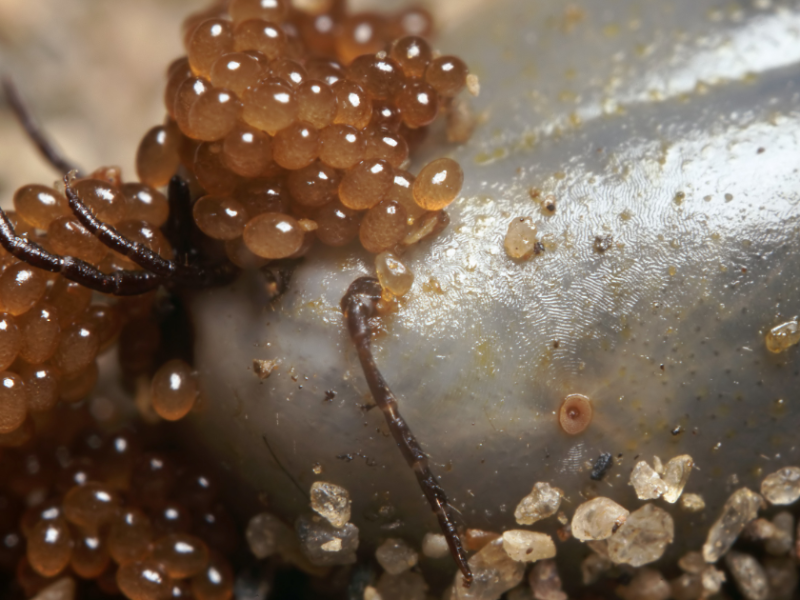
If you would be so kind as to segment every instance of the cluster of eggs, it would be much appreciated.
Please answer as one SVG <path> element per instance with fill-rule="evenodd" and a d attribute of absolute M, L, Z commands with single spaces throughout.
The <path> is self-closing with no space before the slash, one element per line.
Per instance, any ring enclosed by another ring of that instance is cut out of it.
<path fill-rule="evenodd" d="M 440 112 L 446 111 L 470 78 L 466 65 L 455 56 L 435 56 L 424 36 L 432 28 L 429 14 L 416 8 L 389 18 L 371 14 L 345 15 L 342 2 L 316 2 L 309 13 L 290 6 L 288 0 L 230 0 L 187 18 L 183 29 L 187 55 L 170 65 L 165 96 L 168 122 L 147 132 L 136 155 L 139 179 L 154 187 L 163 186 L 182 164 L 200 196 L 192 209 L 197 227 L 210 238 L 221 241 L 230 260 L 241 267 L 262 265 L 269 260 L 303 256 L 317 239 L 327 246 L 345 246 L 358 237 L 364 249 L 374 254 L 397 252 L 442 228 L 447 223 L 442 209 L 457 197 L 464 177 L 457 162 L 444 157 L 427 164 L 416 177 L 407 171 L 409 148 L 419 141 Z M 383 256 L 379 262 L 386 274 L 394 273 Z"/>
<path fill-rule="evenodd" d="M 96 588 L 106 595 L 122 594 L 131 600 L 154 600 L 158 598 L 194 598 L 198 600 L 226 600 L 232 596 L 233 574 L 227 559 L 240 544 L 237 529 L 216 495 L 216 483 L 204 473 L 186 465 L 182 458 L 168 453 L 145 451 L 142 436 L 132 429 L 104 436 L 91 430 L 64 437 L 63 428 L 74 430 L 76 422 L 91 422 L 80 410 L 59 410 L 58 426 L 62 433 L 55 433 L 49 443 L 27 444 L 2 454 L 0 465 L 6 475 L 0 493 L 0 540 L 0 567 L 6 571 L 15 571 L 17 583 L 27 598 L 65 578 L 79 582 L 85 592 Z"/>

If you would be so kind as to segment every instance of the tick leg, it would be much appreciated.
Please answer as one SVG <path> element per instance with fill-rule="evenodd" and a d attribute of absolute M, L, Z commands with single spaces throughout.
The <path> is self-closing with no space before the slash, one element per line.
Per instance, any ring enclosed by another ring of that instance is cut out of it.
<path fill-rule="evenodd" d="M 436 515 L 452 556 L 462 573 L 466 587 L 474 580 L 453 519 L 445 493 L 429 466 L 428 459 L 407 424 L 399 413 L 397 401 L 377 367 L 371 349 L 371 332 L 368 319 L 375 315 L 375 306 L 381 295 L 381 288 L 377 279 L 364 277 L 353 282 L 341 302 L 341 306 L 349 334 L 357 350 L 360 361 L 373 398 L 382 411 L 392 434 L 406 461 L 413 470 L 420 486 L 429 504 Z"/>
<path fill-rule="evenodd" d="M 59 172 L 64 175 L 77 168 L 59 152 L 40 128 L 34 119 L 31 112 L 25 104 L 12 80 L 3 76 L 1 80 L 3 92 L 8 103 L 20 124 L 28 136 L 33 142 L 43 157 Z"/>
<path fill-rule="evenodd" d="M 143 294 L 156 288 L 163 283 L 162 279 L 153 273 L 136 271 L 119 271 L 112 274 L 105 274 L 96 267 L 77 258 L 66 256 L 64 257 L 50 253 L 37 244 L 15 234 L 13 227 L 5 213 L 0 209 L 0 245 L 12 255 L 30 265 L 50 272 L 57 273 L 90 289 L 109 294 L 123 296 Z"/>
<path fill-rule="evenodd" d="M 237 272 L 236 266 L 228 262 L 215 266 L 207 267 L 195 265 L 187 265 L 165 259 L 142 244 L 130 240 L 118 232 L 115 228 L 97 219 L 92 210 L 83 203 L 71 186 L 70 176 L 65 176 L 66 195 L 73 213 L 80 222 L 107 247 L 127 257 L 144 269 L 153 273 L 166 281 L 190 287 L 209 287 L 230 282 Z"/>

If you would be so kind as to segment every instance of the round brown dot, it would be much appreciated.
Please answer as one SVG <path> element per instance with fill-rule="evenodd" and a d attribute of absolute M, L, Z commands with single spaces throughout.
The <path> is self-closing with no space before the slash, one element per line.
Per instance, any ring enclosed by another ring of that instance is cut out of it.
<path fill-rule="evenodd" d="M 243 206 L 236 200 L 230 197 L 210 196 L 204 196 L 195 203 L 193 209 L 194 220 L 200 230 L 210 237 L 220 240 L 228 240 L 237 238 L 241 235 L 247 219 L 247 215 Z"/>
<path fill-rule="evenodd" d="M 42 272 L 24 263 L 20 262 L 7 267 L 0 277 L 0 303 L 6 311 L 14 316 L 22 315 L 32 308 L 44 295 L 47 283 L 47 278 Z"/>
<path fill-rule="evenodd" d="M 236 24 L 249 19 L 262 19 L 279 23 L 285 19 L 289 11 L 290 3 L 288 0 L 231 0 L 229 7 L 229 12 L 231 17 Z"/>
<path fill-rule="evenodd" d="M 46 301 L 52 306 L 58 306 L 58 311 L 59 323 L 63 329 L 77 321 L 79 317 L 83 314 L 90 304 L 92 296 L 92 291 L 78 283 L 59 277 L 55 281 L 46 296 Z"/>
<path fill-rule="evenodd" d="M 80 577 L 84 579 L 95 579 L 101 575 L 109 564 L 110 560 L 106 544 L 103 538 L 95 533 L 81 532 L 74 541 L 74 547 L 71 555 L 70 566 L 73 571 Z"/>
<path fill-rule="evenodd" d="M 400 67 L 393 59 L 374 55 L 363 55 L 358 57 L 350 64 L 348 71 L 350 78 L 361 86 L 372 99 L 386 99 L 394 97 L 403 85 L 405 77 Z"/>
<path fill-rule="evenodd" d="M 240 122 L 223 140 L 223 161 L 230 170 L 243 177 L 253 178 L 262 174 L 273 162 L 272 140 L 266 133 Z"/>
<path fill-rule="evenodd" d="M 428 125 L 434 121 L 438 112 L 438 97 L 431 85 L 421 81 L 408 81 L 395 98 L 398 108 L 401 112 L 403 121 L 409 128 L 416 128 Z"/>
<path fill-rule="evenodd" d="M 332 124 L 320 131 L 320 160 L 329 166 L 339 169 L 348 169 L 359 163 L 365 156 L 367 141 L 362 132 L 352 126 L 344 124 Z"/>
<path fill-rule="evenodd" d="M 570 435 L 576 435 L 584 432 L 591 422 L 593 414 L 593 410 L 591 402 L 588 397 L 578 394 L 570 394 L 564 400 L 559 410 L 559 422 L 564 432 Z"/>
<path fill-rule="evenodd" d="M 95 179 L 83 179 L 72 184 L 72 189 L 83 203 L 92 210 L 96 218 L 104 223 L 114 225 L 124 219 L 126 215 L 127 202 L 123 194 L 108 183 Z"/>
<path fill-rule="evenodd" d="M 76 373 L 88 367 L 96 357 L 99 347 L 99 338 L 88 326 L 79 322 L 63 332 L 60 339 L 59 344 L 53 357 L 53 362 L 60 370 L 62 374 L 67 375 Z"/>
<path fill-rule="evenodd" d="M 264 73 L 266 65 L 253 56 L 243 52 L 236 52 L 222 55 L 213 65 L 210 76 L 211 83 L 217 88 L 230 89 L 240 98 L 246 89 L 257 83 Z"/>
<path fill-rule="evenodd" d="M 388 250 L 400 242 L 405 236 L 408 228 L 406 222 L 407 218 L 405 210 L 398 204 L 384 200 L 367 211 L 360 225 L 359 237 L 362 245 L 367 251 L 376 254 Z"/>
<path fill-rule="evenodd" d="M 73 543 L 68 524 L 63 517 L 57 517 L 51 520 L 42 520 L 34 528 L 27 540 L 27 556 L 31 566 L 36 572 L 45 577 L 54 577 L 67 567 L 71 556 Z"/>
<path fill-rule="evenodd" d="M 392 46 L 390 55 L 400 66 L 407 77 L 420 78 L 424 76 L 426 69 L 432 58 L 432 52 L 430 46 L 423 38 L 416 36 L 406 36 L 395 41 Z"/>
<path fill-rule="evenodd" d="M 374 54 L 382 50 L 384 46 L 384 42 L 381 32 L 385 22 L 381 16 L 373 13 L 362 13 L 346 18 L 341 25 L 341 30 L 336 40 L 336 51 L 340 61 L 347 65 L 360 56 L 366 54 Z"/>
<path fill-rule="evenodd" d="M 242 117 L 249 125 L 273 135 L 278 131 L 290 125 L 297 119 L 298 105 L 293 88 L 285 82 L 277 78 L 267 78 L 245 92 L 243 98 L 244 108 Z"/>
<path fill-rule="evenodd" d="M 409 149 L 405 140 L 399 133 L 383 129 L 369 131 L 367 138 L 367 144 L 365 152 L 365 158 L 372 159 L 382 159 L 388 162 L 391 166 L 396 168 L 401 166 L 408 159 Z"/>
<path fill-rule="evenodd" d="M 309 207 L 318 207 L 328 203 L 336 198 L 340 177 L 338 171 L 318 161 L 316 161 L 307 167 L 290 172 L 287 178 L 287 186 L 294 200 L 301 205 Z"/>
<path fill-rule="evenodd" d="M 372 105 L 369 97 L 363 88 L 354 82 L 342 79 L 334 83 L 332 87 L 337 99 L 337 111 L 333 122 L 351 125 L 358 129 L 363 129 L 369 122 L 372 116 Z"/>
<path fill-rule="evenodd" d="M 302 84 L 307 79 L 307 75 L 303 66 L 297 61 L 284 57 L 280 57 L 271 61 L 269 67 L 271 75 L 286 82 L 288 84 L 295 88 Z"/>
<path fill-rule="evenodd" d="M 87 325 L 99 336 L 100 342 L 99 354 L 103 352 L 111 346 L 119 334 L 122 326 L 122 319 L 119 308 L 115 305 L 107 304 L 92 304 L 87 310 L 84 316 Z"/>
<path fill-rule="evenodd" d="M 167 82 L 164 95 L 164 103 L 169 115 L 173 120 L 175 117 L 175 100 L 179 88 L 183 81 L 194 76 L 189 65 L 188 57 L 183 57 L 173 62 L 168 69 Z"/>
<path fill-rule="evenodd" d="M 155 561 L 151 559 L 146 559 L 141 561 L 131 562 L 120 566 L 116 573 L 116 582 L 121 592 L 130 600 L 158 600 L 170 597 L 173 585 L 172 581 L 164 572 L 161 566 Z"/>
<path fill-rule="evenodd" d="M 449 158 L 439 158 L 429 163 L 421 169 L 414 182 L 412 189 L 415 200 L 419 206 L 429 211 L 438 211 L 449 205 L 456 197 L 460 191 L 463 183 L 463 172 L 457 162 Z"/>
<path fill-rule="evenodd" d="M 18 375 L 7 371 L 0 374 L 0 433 L 4 434 L 9 433 L 14 431 L 22 425 L 27 415 L 27 392 L 22 378 Z"/>
<path fill-rule="evenodd" d="M 91 364 L 81 371 L 70 375 L 62 376 L 59 381 L 58 389 L 59 399 L 64 402 L 69 403 L 75 403 L 80 401 L 87 397 L 93 390 L 97 382 L 99 371 L 95 360 Z"/>
<path fill-rule="evenodd" d="M 163 566 L 168 576 L 178 579 L 182 579 L 196 575 L 202 571 L 207 566 L 209 559 L 209 553 L 205 543 L 196 537 L 183 533 L 174 533 L 158 539 L 153 546 L 152 557 Z"/>
<path fill-rule="evenodd" d="M 300 169 L 311 164 L 319 156 L 319 133 L 311 124 L 300 121 L 278 131 L 273 140 L 273 158 L 278 165 L 291 170 Z"/>
<path fill-rule="evenodd" d="M 208 78 L 214 63 L 223 55 L 233 51 L 234 47 L 233 34 L 230 22 L 222 19 L 208 19 L 197 26 L 191 36 L 188 47 L 188 59 L 193 72 L 203 77 Z"/>
<path fill-rule="evenodd" d="M 43 363 L 52 356 L 56 349 L 60 338 L 61 327 L 57 309 L 50 304 L 43 302 L 38 304 L 19 318 L 19 325 L 22 335 L 21 345 L 19 354 L 22 359 L 31 364 L 36 365 Z"/>
<path fill-rule="evenodd" d="M 166 223 L 169 215 L 169 206 L 166 196 L 151 186 L 134 182 L 123 184 L 121 190 L 127 201 L 127 219 L 147 221 L 156 227 L 160 227 Z"/>
<path fill-rule="evenodd" d="M 335 53 L 336 29 L 337 24 L 333 15 L 324 12 L 321 14 L 310 14 L 299 21 L 299 31 L 305 46 L 310 54 L 321 56 L 330 56 Z"/>
<path fill-rule="evenodd" d="M 371 208 L 380 202 L 388 191 L 393 179 L 393 171 L 391 165 L 382 159 L 366 159 L 345 173 L 340 184 L 339 191 L 340 200 L 346 207 L 356 210 L 363 210 Z"/>
<path fill-rule="evenodd" d="M 193 166 L 195 174 L 200 184 L 209 194 L 224 195 L 231 193 L 239 182 L 239 177 L 224 165 L 223 144 L 216 142 L 203 142 L 196 150 Z"/>
<path fill-rule="evenodd" d="M 207 141 L 213 141 L 221 139 L 230 132 L 239 120 L 242 110 L 241 103 L 234 93 L 226 89 L 212 88 L 200 95 L 193 104 L 189 112 L 188 122 L 192 138 Z"/>
<path fill-rule="evenodd" d="M 48 240 L 53 251 L 63 256 L 72 256 L 93 264 L 99 263 L 108 252 L 107 248 L 74 217 L 70 216 L 62 216 L 51 222 L 47 230 Z"/>
<path fill-rule="evenodd" d="M 373 114 L 370 123 L 370 128 L 379 129 L 387 129 L 393 131 L 397 130 L 402 121 L 402 116 L 399 110 L 393 100 L 373 100 Z"/>
<path fill-rule="evenodd" d="M 65 496 L 62 504 L 64 517 L 71 523 L 86 531 L 96 531 L 101 526 L 111 521 L 116 515 L 121 501 L 112 490 L 103 484 L 95 482 L 88 482 L 83 485 L 73 487 Z"/>
<path fill-rule="evenodd" d="M 12 315 L 5 313 L 0 313 L 0 371 L 5 371 L 15 360 L 22 346 L 22 334 L 16 320 Z"/>
<path fill-rule="evenodd" d="M 392 185 L 386 195 L 385 200 L 396 202 L 404 208 L 411 225 L 426 213 L 425 209 L 416 204 L 413 197 L 412 186 L 415 179 L 413 175 L 407 171 L 399 169 L 395 169 Z"/>
<path fill-rule="evenodd" d="M 320 208 L 315 215 L 315 220 L 317 224 L 316 236 L 321 242 L 329 246 L 338 247 L 346 245 L 352 241 L 359 234 L 360 216 L 358 212 L 346 207 L 339 202 L 332 202 Z"/>
<path fill-rule="evenodd" d="M 276 213 L 264 213 L 251 219 L 244 228 L 243 240 L 250 251 L 263 258 L 274 259 L 286 258 L 298 252 L 303 244 L 304 234 L 296 220 L 288 215 Z"/>
<path fill-rule="evenodd" d="M 288 213 L 291 200 L 290 196 L 281 181 L 269 180 L 253 182 L 237 191 L 237 198 L 245 208 L 249 218 L 268 212 Z"/>
<path fill-rule="evenodd" d="M 139 145 L 136 156 L 136 169 L 139 179 L 144 183 L 153 187 L 161 187 L 166 185 L 177 170 L 180 160 L 179 152 L 180 132 L 174 123 L 163 126 L 153 127 L 146 133 Z"/>
<path fill-rule="evenodd" d="M 190 113 L 192 107 L 199 97 L 212 88 L 211 84 L 208 80 L 197 77 L 193 77 L 185 80 L 179 87 L 176 94 L 174 111 L 176 123 L 183 134 L 189 137 L 194 137 L 194 133 L 191 128 L 189 119 Z M 154 185 L 151 181 L 141 179 L 146 183 Z"/>
<path fill-rule="evenodd" d="M 149 553 L 153 535 L 151 521 L 140 509 L 127 507 L 116 517 L 112 521 L 107 540 L 109 551 L 114 561 L 119 565 L 123 565 L 144 559 Z"/>
<path fill-rule="evenodd" d="M 54 219 L 71 214 L 67 200 L 62 194 L 51 188 L 35 184 L 21 187 L 15 193 L 13 199 L 15 209 L 20 218 L 24 219 L 28 224 L 40 229 L 46 229 Z"/>
<path fill-rule="evenodd" d="M 332 122 L 337 110 L 337 99 L 331 87 L 322 81 L 309 79 L 300 84 L 297 88 L 298 115 L 299 119 L 308 122 L 318 129 L 321 129 Z"/>
<path fill-rule="evenodd" d="M 286 35 L 280 27 L 274 23 L 260 19 L 251 19 L 238 24 L 234 31 L 234 44 L 235 50 L 240 52 L 251 51 L 258 51 L 269 60 L 275 59 L 286 51 L 287 45 Z"/>
<path fill-rule="evenodd" d="M 27 407 L 29 412 L 34 413 L 45 412 L 52 409 L 58 401 L 59 395 L 59 376 L 54 367 L 47 365 L 37 365 L 23 364 L 19 370 L 19 375 L 23 380 L 27 395 Z"/>
<path fill-rule="evenodd" d="M 465 63 L 459 58 L 452 56 L 443 56 L 432 60 L 425 72 L 425 80 L 435 89 L 437 93 L 445 97 L 453 97 L 466 85 L 466 78 L 469 72 Z"/>
<path fill-rule="evenodd" d="M 222 600 L 231 597 L 233 591 L 234 579 L 232 570 L 227 561 L 220 556 L 215 554 L 211 557 L 207 566 L 202 572 L 191 579 L 191 590 L 193 595 L 196 600 Z"/>
<path fill-rule="evenodd" d="M 345 72 L 339 62 L 323 58 L 313 58 L 306 61 L 305 68 L 309 79 L 324 81 L 327 85 L 331 86 L 338 81 L 345 78 Z"/>

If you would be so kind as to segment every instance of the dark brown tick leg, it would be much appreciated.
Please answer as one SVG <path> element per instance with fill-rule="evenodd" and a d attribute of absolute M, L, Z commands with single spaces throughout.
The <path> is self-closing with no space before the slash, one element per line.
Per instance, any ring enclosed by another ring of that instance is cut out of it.
<path fill-rule="evenodd" d="M 58 171 L 63 175 L 78 168 L 64 157 L 47 138 L 34 119 L 21 97 L 16 87 L 10 78 L 4 76 L 1 80 L 3 92 L 9 105 L 23 129 L 45 159 Z"/>
<path fill-rule="evenodd" d="M 371 349 L 371 332 L 368 320 L 375 314 L 376 302 L 381 298 L 381 288 L 377 279 L 364 277 L 353 282 L 341 302 L 341 306 L 349 334 L 357 350 L 364 374 L 375 402 L 383 412 L 390 430 L 405 460 L 412 469 L 429 504 L 436 515 L 452 556 L 462 573 L 466 588 L 472 583 L 473 577 L 451 514 L 451 510 L 444 491 L 429 466 L 428 459 L 407 424 L 399 413 L 397 401 L 377 367 Z"/>

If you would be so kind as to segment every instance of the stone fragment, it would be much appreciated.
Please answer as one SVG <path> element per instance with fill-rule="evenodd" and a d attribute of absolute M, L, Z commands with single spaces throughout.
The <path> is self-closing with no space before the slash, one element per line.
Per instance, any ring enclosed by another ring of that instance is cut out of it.
<path fill-rule="evenodd" d="M 536 243 L 536 229 L 530 217 L 516 217 L 510 222 L 504 241 L 504 247 L 507 255 L 512 259 L 525 260 L 530 258 L 534 254 Z"/>
<path fill-rule="evenodd" d="M 691 551 L 682 556 L 678 561 L 678 565 L 685 573 L 697 574 L 701 573 L 707 566 L 707 564 L 703 558 L 701 553 L 696 551 Z"/>
<path fill-rule="evenodd" d="M 250 519 L 245 532 L 245 536 L 250 549 L 254 556 L 259 559 L 264 559 L 280 551 L 290 541 L 293 536 L 291 529 L 273 514 L 265 512 L 256 515 Z"/>
<path fill-rule="evenodd" d="M 423 576 L 419 573 L 408 571 L 398 575 L 392 575 L 388 573 L 384 573 L 379 579 L 375 589 L 379 596 L 379 600 L 425 600 L 428 588 Z"/>
<path fill-rule="evenodd" d="M 502 538 L 502 546 L 506 553 L 514 560 L 521 562 L 534 562 L 540 560 L 554 557 L 556 553 L 554 542 L 550 536 L 542 533 L 522 530 L 508 530 L 503 533 Z"/>
<path fill-rule="evenodd" d="M 639 461 L 635 466 L 631 473 L 630 480 L 630 485 L 633 486 L 638 498 L 643 500 L 656 499 L 661 497 L 666 490 L 666 485 L 656 471 L 645 461 Z"/>
<path fill-rule="evenodd" d="M 760 495 L 746 488 L 741 488 L 732 494 L 726 502 L 719 517 L 712 525 L 702 550 L 705 561 L 709 563 L 713 563 L 720 559 L 730 548 L 748 523 L 757 517 L 757 513 L 764 503 Z"/>
<path fill-rule="evenodd" d="M 680 499 L 680 507 L 687 512 L 699 512 L 705 509 L 705 503 L 703 498 L 698 494 L 688 493 L 682 495 Z"/>
<path fill-rule="evenodd" d="M 310 494 L 311 508 L 318 514 L 328 520 L 330 524 L 337 528 L 343 527 L 350 520 L 351 514 L 351 502 L 348 491 L 343 487 L 327 482 L 314 482 L 311 487 Z"/>
<path fill-rule="evenodd" d="M 464 587 L 463 575 L 459 572 L 456 576 L 450 592 L 450 600 L 497 600 L 504 593 L 523 581 L 526 564 L 515 561 L 509 557 L 503 549 L 503 539 L 496 539 L 486 545 L 468 560 L 474 577 L 472 585 L 468 588 Z"/>
<path fill-rule="evenodd" d="M 788 349 L 800 341 L 800 325 L 797 320 L 794 320 L 785 322 L 774 327 L 769 331 L 765 337 L 766 348 L 773 353 L 780 353 Z"/>
<path fill-rule="evenodd" d="M 796 597 L 795 593 L 798 587 L 798 571 L 795 563 L 792 558 L 787 557 L 785 558 L 768 558 L 764 560 L 763 568 L 766 575 L 770 590 L 770 600 L 788 600 Z"/>
<path fill-rule="evenodd" d="M 732 575 L 738 589 L 747 600 L 767 600 L 769 593 L 769 586 L 766 574 L 757 560 L 753 557 L 747 554 L 731 551 L 725 557 L 725 561 Z"/>
<path fill-rule="evenodd" d="M 653 456 L 653 467 L 656 472 L 659 476 L 663 476 L 665 471 L 664 466 L 661 460 L 658 456 Z"/>
<path fill-rule="evenodd" d="M 800 468 L 791 466 L 782 468 L 766 477 L 761 484 L 761 492 L 765 499 L 772 504 L 777 505 L 786 505 L 794 503 L 800 496 Z"/>
<path fill-rule="evenodd" d="M 582 583 L 587 586 L 596 583 L 604 573 L 614 565 L 607 557 L 592 553 L 585 558 L 581 564 Z"/>
<path fill-rule="evenodd" d="M 492 541 L 497 539 L 501 536 L 495 532 L 472 528 L 468 528 L 464 534 L 464 543 L 467 550 L 474 551 L 478 551 Z"/>
<path fill-rule="evenodd" d="M 701 597 L 705 598 L 713 596 L 720 592 L 722 585 L 726 580 L 726 577 L 724 572 L 713 567 L 713 566 L 709 566 L 705 569 L 704 569 L 701 575 L 702 592 Z"/>
<path fill-rule="evenodd" d="M 375 554 L 377 561 L 385 571 L 391 575 L 399 575 L 413 567 L 418 563 L 418 553 L 403 540 L 394 538 L 390 538 L 378 547 Z"/>
<path fill-rule="evenodd" d="M 702 588 L 700 575 L 688 573 L 683 573 L 678 577 L 670 581 L 671 595 L 674 600 L 698 600 L 702 594 Z"/>
<path fill-rule="evenodd" d="M 32 600 L 75 600 L 76 596 L 76 583 L 72 577 L 64 577 L 57 580 L 46 587 L 33 596 Z"/>
<path fill-rule="evenodd" d="M 535 600 L 567 600 L 567 596 L 562 589 L 562 582 L 558 573 L 555 561 L 551 560 L 543 560 L 535 564 L 529 575 L 528 580 L 533 596 Z"/>
<path fill-rule="evenodd" d="M 748 523 L 743 531 L 742 536 L 743 538 L 755 541 L 763 541 L 772 537 L 776 532 L 776 528 L 770 521 L 764 518 L 758 518 Z"/>
<path fill-rule="evenodd" d="M 664 473 L 662 478 L 666 488 L 663 494 L 663 499 L 670 503 L 675 503 L 680 497 L 688 481 L 694 462 L 690 455 L 680 455 L 670 460 L 664 468 Z"/>
<path fill-rule="evenodd" d="M 598 497 L 580 505 L 574 514 L 571 524 L 571 530 L 574 537 L 582 541 L 593 540 L 600 540 L 609 538 L 617 528 L 623 524 L 629 515 L 629 511 L 607 497 Z"/>
<path fill-rule="evenodd" d="M 426 533 L 422 541 L 422 553 L 425 557 L 436 559 L 445 557 L 449 555 L 449 549 L 444 534 Z"/>
<path fill-rule="evenodd" d="M 325 519 L 316 515 L 302 515 L 295 521 L 295 529 L 303 553 L 313 565 L 325 566 L 351 564 L 357 561 L 355 552 L 359 546 L 358 528 L 350 522 L 339 528 L 335 528 Z"/>
<path fill-rule="evenodd" d="M 765 543 L 765 550 L 770 554 L 774 556 L 782 556 L 787 554 L 791 551 L 794 544 L 794 531 L 795 527 L 793 514 L 783 511 L 774 516 L 772 522 L 774 529 L 774 533 Z"/>
<path fill-rule="evenodd" d="M 672 517 L 664 510 L 652 504 L 646 504 L 629 515 L 625 523 L 607 540 L 607 547 L 610 559 L 617 564 L 628 564 L 637 567 L 653 562 L 662 556 L 668 544 L 674 540 L 674 525 Z"/>
<path fill-rule="evenodd" d="M 660 573 L 653 569 L 647 568 L 643 568 L 638 570 L 628 585 L 618 586 L 616 590 L 618 596 L 625 600 L 667 600 L 671 594 L 671 590 L 670 586 Z"/>
<path fill-rule="evenodd" d="M 517 506 L 514 513 L 516 521 L 519 525 L 531 525 L 538 521 L 551 516 L 557 512 L 559 508 L 563 494 L 559 488 L 551 487 L 548 483 L 538 482 L 533 487 L 531 493 L 524 497 Z"/>

